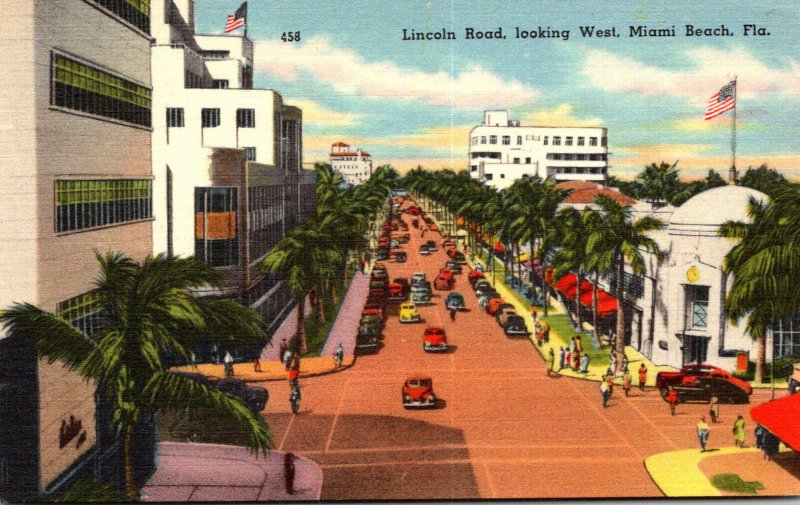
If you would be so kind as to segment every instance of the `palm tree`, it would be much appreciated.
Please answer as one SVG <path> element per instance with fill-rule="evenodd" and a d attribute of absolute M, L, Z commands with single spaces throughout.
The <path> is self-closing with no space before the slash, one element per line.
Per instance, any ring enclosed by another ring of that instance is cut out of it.
<path fill-rule="evenodd" d="M 193 292 L 204 287 L 221 288 L 221 277 L 213 268 L 190 258 L 168 257 L 161 254 L 138 263 L 119 253 L 107 253 L 104 257 L 97 253 L 101 273 L 94 282 L 107 324 L 90 338 L 62 318 L 27 303 L 16 304 L 0 315 L 0 324 L 5 326 L 10 337 L 24 339 L 35 343 L 40 354 L 51 362 L 59 361 L 71 370 L 96 383 L 101 394 L 114 407 L 113 423 L 124 438 L 125 487 L 131 496 L 138 497 L 134 476 L 133 446 L 134 426 L 165 408 L 196 410 L 211 409 L 245 428 L 249 434 L 249 449 L 255 453 L 268 451 L 271 433 L 262 417 L 251 412 L 240 400 L 181 375 L 168 372 L 162 364 L 162 355 L 174 354 L 188 360 L 199 336 L 219 337 L 219 327 L 225 327 L 226 341 L 216 340 L 224 345 L 262 343 L 266 340 L 258 313 L 233 301 L 199 297 Z"/>
<path fill-rule="evenodd" d="M 723 269 L 733 275 L 733 281 L 725 301 L 726 312 L 730 321 L 735 324 L 743 318 L 747 318 L 746 330 L 757 342 L 755 375 L 758 380 L 763 379 L 765 369 L 767 332 L 774 322 L 794 315 L 800 311 L 800 294 L 796 288 L 800 279 L 800 188 L 790 186 L 775 190 L 773 200 L 767 203 L 751 198 L 747 212 L 750 222 L 726 222 L 719 229 L 719 235 L 739 241 L 726 256 Z"/>
<path fill-rule="evenodd" d="M 648 234 L 663 229 L 665 225 L 662 221 L 648 216 L 633 220 L 630 206 L 624 206 L 608 196 L 600 195 L 595 198 L 599 213 L 591 219 L 596 225 L 590 232 L 586 246 L 588 267 L 593 269 L 613 273 L 614 281 L 613 285 L 617 302 L 616 340 L 617 372 L 621 366 L 625 345 L 625 314 L 623 305 L 624 295 L 624 279 L 625 269 L 627 265 L 635 276 L 645 274 L 644 252 L 650 253 L 660 260 L 664 256 L 657 244 Z"/>
<path fill-rule="evenodd" d="M 640 183 L 642 196 L 646 198 L 654 207 L 659 207 L 664 205 L 670 201 L 683 190 L 683 184 L 679 179 L 677 167 L 677 161 L 671 165 L 662 161 L 659 165 L 652 163 L 645 167 L 644 171 L 637 176 L 636 181 Z"/>
<path fill-rule="evenodd" d="M 558 279 L 569 272 L 574 272 L 577 279 L 575 302 L 576 310 L 576 327 L 578 331 L 582 331 L 582 321 L 580 301 L 581 294 L 581 285 L 584 273 L 588 268 L 586 245 L 589 233 L 586 227 L 586 223 L 580 211 L 571 207 L 561 209 L 558 215 L 557 223 L 554 228 L 559 231 L 557 241 L 557 250 L 554 256 L 553 264 L 554 268 L 554 279 Z"/>

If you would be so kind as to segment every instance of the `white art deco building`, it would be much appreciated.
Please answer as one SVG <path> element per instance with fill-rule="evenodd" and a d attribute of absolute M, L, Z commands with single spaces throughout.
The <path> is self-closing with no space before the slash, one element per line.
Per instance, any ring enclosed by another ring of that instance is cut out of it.
<path fill-rule="evenodd" d="M 330 163 L 333 170 L 341 174 L 346 183 L 354 186 L 369 180 L 372 174 L 372 159 L 369 153 L 358 148 L 354 149 L 348 144 L 342 142 L 338 142 L 331 145 Z"/>
<path fill-rule="evenodd" d="M 506 188 L 524 175 L 555 179 L 557 181 L 590 181 L 604 184 L 607 178 L 608 164 L 607 128 L 573 127 L 521 126 L 518 120 L 510 120 L 506 110 L 484 112 L 484 121 L 470 131 L 468 162 L 470 176 L 498 189 Z"/>

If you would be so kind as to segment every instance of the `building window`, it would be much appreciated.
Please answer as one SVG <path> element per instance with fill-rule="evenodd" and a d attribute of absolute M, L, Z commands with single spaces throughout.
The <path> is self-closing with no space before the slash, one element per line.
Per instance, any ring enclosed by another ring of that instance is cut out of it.
<path fill-rule="evenodd" d="M 569 136 L 568 135 L 565 139 L 565 146 L 572 146 L 573 144 L 573 137 Z"/>
<path fill-rule="evenodd" d="M 584 146 L 585 144 L 585 137 L 583 137 L 579 136 L 577 139 L 577 146 Z"/>
<path fill-rule="evenodd" d="M 62 55 L 56 54 L 53 59 L 53 68 L 51 86 L 51 105 L 103 117 L 109 118 L 136 125 L 151 127 L 151 90 L 127 80 L 97 68 L 74 60 Z"/>
<path fill-rule="evenodd" d="M 520 158 L 513 158 L 513 163 L 515 164 L 519 164 L 520 162 Z"/>
<path fill-rule="evenodd" d="M 476 172 L 478 169 L 479 168 L 475 165 L 471 165 L 470 170 L 472 172 Z"/>
<path fill-rule="evenodd" d="M 242 128 L 255 128 L 255 109 L 237 109 L 236 115 L 237 117 L 237 127 Z"/>
<path fill-rule="evenodd" d="M 490 139 L 490 144 L 497 144 L 497 137 L 496 135 L 492 135 L 488 138 Z"/>
<path fill-rule="evenodd" d="M 129 222 L 141 221 L 152 218 L 152 185 L 150 180 L 57 180 L 56 185 L 56 232 L 67 232 L 100 227 Z"/>
<path fill-rule="evenodd" d="M 544 136 L 543 146 L 544 145 L 548 145 L 548 136 Z"/>
<path fill-rule="evenodd" d="M 531 159 L 530 157 L 526 157 L 525 159 L 525 163 L 527 164 L 531 164 Z"/>
<path fill-rule="evenodd" d="M 694 328 L 706 328 L 708 325 L 708 316 L 709 286 L 703 286 L 687 285 L 685 288 L 687 308 L 687 327 Z"/>
<path fill-rule="evenodd" d="M 517 136 L 517 140 L 516 144 L 518 145 L 522 145 L 522 136 Z"/>
<path fill-rule="evenodd" d="M 238 264 L 237 207 L 237 188 L 217 187 L 195 187 L 195 257 L 200 261 L 212 266 L 229 266 Z"/>
<path fill-rule="evenodd" d="M 202 127 L 218 127 L 220 124 L 220 108 L 202 108 L 201 111 L 202 123 Z"/>
<path fill-rule="evenodd" d="M 185 71 L 185 77 L 184 88 L 202 88 L 203 82 L 202 77 L 192 73 L 188 71 Z"/>
<path fill-rule="evenodd" d="M 602 137 L 601 140 L 601 145 L 602 147 L 606 147 L 607 145 L 607 137 Z"/>
<path fill-rule="evenodd" d="M 577 160 L 585 160 L 585 154 L 577 154 Z"/>
<path fill-rule="evenodd" d="M 184 108 L 166 108 L 166 115 L 167 127 L 185 127 L 184 118 Z"/>
<path fill-rule="evenodd" d="M 500 176 L 501 179 L 505 179 L 505 174 L 503 173 L 501 173 Z"/>
<path fill-rule="evenodd" d="M 559 136 L 554 136 L 553 139 L 553 145 L 561 145 L 561 137 Z"/>
<path fill-rule="evenodd" d="M 489 173 L 488 174 L 484 174 L 486 175 L 484 176 L 486 180 L 492 180 L 493 178 L 493 174 Z"/>
<path fill-rule="evenodd" d="M 213 79 L 212 82 L 212 88 L 217 89 L 228 89 L 229 87 L 229 80 L 225 79 Z"/>
<path fill-rule="evenodd" d="M 597 146 L 597 137 L 590 137 L 590 146 Z"/>
<path fill-rule="evenodd" d="M 800 357 L 800 314 L 793 317 L 777 321 L 772 326 L 773 354 L 773 359 L 777 359 L 789 357 Z"/>
<path fill-rule="evenodd" d="M 205 59 L 210 60 L 223 60 L 229 58 L 231 52 L 227 50 L 201 50 L 197 53 Z"/>
<path fill-rule="evenodd" d="M 135 26 L 139 29 L 149 34 L 150 28 L 150 0 L 92 0 L 93 2 L 102 6 L 124 20 Z"/>
<path fill-rule="evenodd" d="M 502 136 L 502 144 L 505 145 L 510 145 L 511 141 L 510 140 L 510 136 Z"/>
<path fill-rule="evenodd" d="M 481 136 L 480 139 L 480 143 L 482 144 L 486 144 L 486 136 Z"/>
<path fill-rule="evenodd" d="M 90 337 L 96 334 L 102 329 L 108 326 L 108 318 L 104 317 L 103 312 L 103 307 L 101 303 L 99 294 L 95 291 L 91 291 L 58 303 L 57 310 L 57 314 L 85 334 Z"/>
<path fill-rule="evenodd" d="M 256 161 L 256 147 L 244 147 L 245 157 L 246 161 Z"/>

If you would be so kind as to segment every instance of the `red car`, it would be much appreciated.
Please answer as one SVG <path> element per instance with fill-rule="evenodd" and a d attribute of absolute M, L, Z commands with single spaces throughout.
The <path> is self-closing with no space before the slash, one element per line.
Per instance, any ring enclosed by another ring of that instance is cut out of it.
<path fill-rule="evenodd" d="M 449 349 L 445 332 L 442 328 L 436 327 L 430 327 L 425 330 L 423 338 L 423 350 L 427 352 L 445 352 Z"/>
<path fill-rule="evenodd" d="M 435 408 L 436 404 L 436 398 L 432 386 L 432 378 L 418 374 L 407 378 L 402 387 L 401 394 L 404 408 Z"/>
<path fill-rule="evenodd" d="M 471 271 L 468 276 L 468 279 L 471 286 L 474 287 L 475 285 L 479 280 L 484 279 L 484 275 L 482 272 L 478 271 Z"/>
<path fill-rule="evenodd" d="M 451 273 L 449 276 L 440 274 L 436 277 L 434 281 L 434 285 L 435 289 L 440 290 L 451 290 L 454 284 L 454 280 Z"/>
<path fill-rule="evenodd" d="M 669 386 L 676 385 L 683 383 L 686 377 L 712 377 L 724 380 L 737 386 L 746 392 L 748 395 L 752 393 L 752 388 L 749 383 L 732 375 L 727 371 L 713 365 L 703 364 L 690 364 L 682 367 L 681 371 L 673 372 L 658 372 L 656 379 L 656 387 L 661 391 L 662 396 L 666 395 Z"/>

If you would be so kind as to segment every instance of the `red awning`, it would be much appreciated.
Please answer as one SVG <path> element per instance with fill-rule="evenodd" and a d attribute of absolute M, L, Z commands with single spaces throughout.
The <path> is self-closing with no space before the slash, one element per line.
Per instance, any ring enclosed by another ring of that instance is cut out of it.
<path fill-rule="evenodd" d="M 607 292 L 598 288 L 597 301 L 598 316 L 604 317 L 609 314 L 617 311 L 617 302 L 615 298 Z M 590 289 L 581 294 L 580 302 L 583 306 L 591 308 L 592 306 L 592 291 Z"/>
<path fill-rule="evenodd" d="M 494 245 L 494 250 L 499 252 L 503 252 L 507 249 L 499 242 L 495 242 Z"/>
<path fill-rule="evenodd" d="M 753 420 L 764 427 L 785 444 L 796 451 L 800 451 L 800 392 L 792 395 L 757 406 L 751 409 L 750 414 Z"/>
<path fill-rule="evenodd" d="M 568 287 L 572 286 L 574 287 L 577 283 L 577 279 L 576 275 L 572 273 L 568 273 L 560 278 L 554 283 L 552 283 L 552 278 L 550 282 L 558 291 L 564 292 Z"/>

